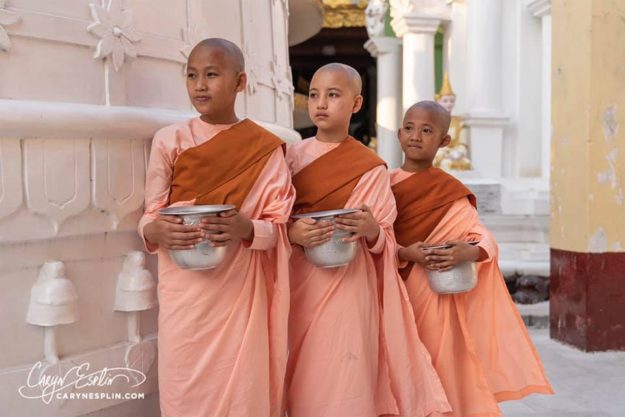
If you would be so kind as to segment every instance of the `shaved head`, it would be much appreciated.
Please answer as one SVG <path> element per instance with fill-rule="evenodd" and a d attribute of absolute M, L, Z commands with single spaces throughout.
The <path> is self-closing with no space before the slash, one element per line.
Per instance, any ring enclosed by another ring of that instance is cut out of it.
<path fill-rule="evenodd" d="M 447 134 L 451 121 L 451 114 L 442 106 L 436 102 L 427 100 L 425 101 L 420 101 L 408 108 L 406 115 L 412 111 L 420 109 L 428 112 L 435 115 L 438 124 L 444 134 Z"/>
<path fill-rule="evenodd" d="M 240 48 L 232 42 L 221 38 L 208 38 L 201 41 L 194 47 L 189 55 L 189 61 L 198 51 L 206 49 L 206 48 L 220 51 L 228 63 L 236 73 L 245 71 L 245 62 L 243 54 Z"/>
<path fill-rule="evenodd" d="M 362 80 L 359 73 L 352 67 L 348 65 L 340 63 L 330 63 L 323 66 L 317 70 L 313 76 L 313 78 L 318 74 L 325 72 L 331 72 L 339 74 L 347 81 L 351 89 L 354 93 L 354 95 L 360 95 L 362 88 Z"/>

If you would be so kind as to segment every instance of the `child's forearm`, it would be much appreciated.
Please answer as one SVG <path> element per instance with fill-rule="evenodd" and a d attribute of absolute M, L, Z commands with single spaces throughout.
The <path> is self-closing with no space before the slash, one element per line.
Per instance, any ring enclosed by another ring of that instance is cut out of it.
<path fill-rule="evenodd" d="M 411 262 L 414 261 L 409 255 L 409 251 L 404 247 L 400 247 L 398 251 L 398 256 L 400 261 L 407 261 Z"/>

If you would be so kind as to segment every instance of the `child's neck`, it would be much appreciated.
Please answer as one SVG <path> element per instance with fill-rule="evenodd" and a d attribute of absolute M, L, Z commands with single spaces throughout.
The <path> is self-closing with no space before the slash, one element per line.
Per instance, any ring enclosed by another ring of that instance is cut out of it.
<path fill-rule="evenodd" d="M 210 124 L 233 124 L 238 122 L 239 120 L 234 111 L 226 114 L 218 115 L 201 114 L 200 119 L 203 121 Z"/>
<path fill-rule="evenodd" d="M 345 140 L 349 135 L 348 130 L 344 129 L 333 131 L 326 131 L 318 129 L 315 137 L 318 141 L 328 143 L 339 143 Z"/>
<path fill-rule="evenodd" d="M 427 170 L 432 167 L 432 161 L 417 161 L 406 159 L 402 165 L 401 169 L 408 172 L 412 172 L 419 173 Z"/>

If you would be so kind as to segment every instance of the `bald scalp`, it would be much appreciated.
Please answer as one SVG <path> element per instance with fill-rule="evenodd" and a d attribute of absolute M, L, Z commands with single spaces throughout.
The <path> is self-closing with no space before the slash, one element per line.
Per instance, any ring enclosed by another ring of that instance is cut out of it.
<path fill-rule="evenodd" d="M 436 120 L 444 135 L 447 135 L 451 121 L 451 114 L 443 107 L 435 101 L 426 100 L 424 101 L 420 101 L 408 108 L 406 115 L 410 112 L 415 110 L 420 109 L 427 111 L 436 116 Z"/>
<path fill-rule="evenodd" d="M 235 72 L 245 72 L 245 61 L 244 56 L 240 48 L 234 43 L 225 39 L 219 38 L 208 38 L 201 41 L 194 47 L 189 55 L 188 63 L 197 51 L 207 48 L 219 50 L 226 57 L 229 64 Z"/>
<path fill-rule="evenodd" d="M 313 76 L 313 78 L 318 74 L 324 72 L 331 72 L 338 73 L 345 77 L 349 84 L 352 90 L 356 96 L 361 94 L 362 90 L 362 80 L 360 74 L 352 67 L 348 65 L 340 63 L 330 63 L 321 67 L 317 70 Z"/>

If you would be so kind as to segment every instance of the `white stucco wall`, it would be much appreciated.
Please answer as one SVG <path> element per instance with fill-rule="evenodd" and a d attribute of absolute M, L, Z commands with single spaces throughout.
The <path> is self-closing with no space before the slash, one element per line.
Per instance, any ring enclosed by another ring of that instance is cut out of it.
<path fill-rule="evenodd" d="M 124 257 L 130 252 L 143 249 L 135 230 L 142 211 L 144 178 L 151 137 L 158 128 L 193 114 L 185 90 L 183 69 L 189 47 L 206 36 L 226 37 L 241 46 L 246 55 L 250 86 L 237 102 L 238 116 L 256 119 L 288 141 L 299 138 L 292 127 L 292 97 L 287 38 L 288 0 L 113 0 L 12 0 L 0 1 L 0 12 L 17 22 L 4 26 L 12 45 L 0 51 L 0 316 L 0 416 L 79 416 L 119 404 L 125 400 L 43 401 L 22 399 L 18 392 L 33 364 L 44 359 L 44 329 L 25 322 L 31 290 L 43 263 L 52 260 L 64 262 L 66 278 L 72 282 L 78 297 L 78 320 L 55 328 L 60 363 L 54 369 L 59 373 L 78 363 L 90 362 L 94 368 L 126 366 L 134 343 L 128 342 L 128 313 L 114 312 L 115 290 Z M 100 38 L 86 29 L 97 20 L 135 31 L 139 41 L 127 44 L 125 54 L 131 53 L 117 71 L 110 56 L 94 58 Z M 140 313 L 145 357 L 141 364 L 149 379 L 135 390 L 149 394 L 157 390 L 154 354 L 157 309 Z M 154 415 L 154 403 L 144 406 L 133 404 L 133 415 Z M 124 21 L 116 11 L 132 10 L 132 21 Z M 130 389 L 122 385 L 104 388 L 109 391 Z M 155 259 L 148 259 L 148 269 L 155 273 Z M 93 15 L 90 4 L 104 7 Z"/>

